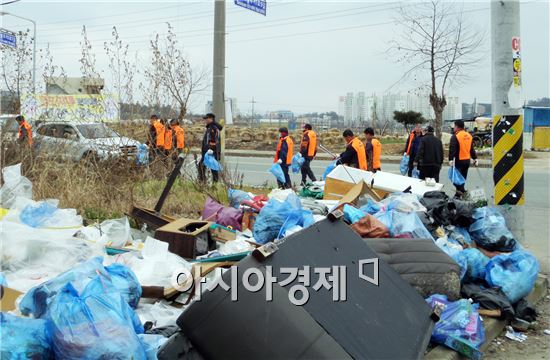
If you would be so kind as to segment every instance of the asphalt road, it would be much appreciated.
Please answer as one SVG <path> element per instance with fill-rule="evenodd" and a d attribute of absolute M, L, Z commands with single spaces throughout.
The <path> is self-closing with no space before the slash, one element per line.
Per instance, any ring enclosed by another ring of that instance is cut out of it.
<path fill-rule="evenodd" d="M 534 253 L 539 258 L 543 272 L 550 273 L 550 194 L 549 190 L 550 178 L 550 160 L 525 159 L 525 190 L 526 200 L 524 208 L 524 220 L 525 240 L 522 244 Z M 244 175 L 244 184 L 249 185 L 266 185 L 276 187 L 276 182 L 273 176 L 267 171 L 272 163 L 272 158 L 250 157 L 226 157 L 226 163 L 229 169 L 236 170 Z M 492 170 L 485 168 L 476 169 L 471 167 L 467 182 L 467 189 L 483 188 L 488 195 L 492 194 Z M 326 167 L 331 162 L 324 160 L 312 161 L 312 169 L 316 175 L 320 179 Z M 444 167 L 441 172 L 440 179 L 444 185 L 444 190 L 450 195 L 454 195 L 454 188 L 446 176 L 448 168 Z M 383 170 L 399 174 L 399 164 L 383 164 Z M 300 174 L 291 174 L 291 178 L 294 184 L 299 184 L 301 178 Z"/>

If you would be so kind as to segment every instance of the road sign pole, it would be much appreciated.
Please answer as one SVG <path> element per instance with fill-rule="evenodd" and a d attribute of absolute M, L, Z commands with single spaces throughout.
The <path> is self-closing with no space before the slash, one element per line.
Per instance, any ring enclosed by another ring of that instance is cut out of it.
<path fill-rule="evenodd" d="M 523 154 L 523 120 L 520 113 L 522 105 L 521 94 L 520 24 L 520 5 L 518 0 L 491 1 L 491 34 L 492 56 L 492 102 L 493 124 L 493 172 L 495 205 L 499 207 L 505 218 L 508 226 L 518 241 L 523 242 L 525 238 L 524 225 L 524 177 Z"/>
<path fill-rule="evenodd" d="M 213 111 L 219 121 L 224 125 L 225 123 L 225 11 L 226 7 L 225 0 L 215 0 L 214 25 L 213 59 L 213 91 L 212 95 Z M 225 143 L 225 126 L 224 126 L 221 133 L 221 160 L 224 161 Z"/>

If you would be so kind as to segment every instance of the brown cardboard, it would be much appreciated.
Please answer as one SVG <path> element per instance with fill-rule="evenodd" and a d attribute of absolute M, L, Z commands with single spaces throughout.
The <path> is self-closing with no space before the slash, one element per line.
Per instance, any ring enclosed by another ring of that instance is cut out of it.
<path fill-rule="evenodd" d="M 208 230 L 213 223 L 208 221 L 192 219 L 180 218 L 157 229 L 155 233 L 155 238 L 161 241 L 168 242 L 169 246 L 168 250 L 173 253 L 185 258 L 195 258 L 196 255 L 205 253 L 209 250 L 212 250 L 215 244 L 210 238 Z"/>
<path fill-rule="evenodd" d="M 16 301 L 19 296 L 23 294 L 22 292 L 6 287 L 0 285 L 0 311 L 4 312 L 11 311 L 16 309 Z"/>
<path fill-rule="evenodd" d="M 367 183 L 361 180 L 360 182 L 352 186 L 350 190 L 341 198 L 338 204 L 339 205 L 346 203 L 356 205 L 359 198 L 365 194 L 371 197 L 373 200 L 378 201 L 382 200 L 386 195 L 386 193 L 378 190 L 371 189 Z"/>
<path fill-rule="evenodd" d="M 325 182 L 324 195 L 323 200 L 342 200 L 345 194 L 347 194 L 356 184 L 352 183 L 327 177 Z"/>

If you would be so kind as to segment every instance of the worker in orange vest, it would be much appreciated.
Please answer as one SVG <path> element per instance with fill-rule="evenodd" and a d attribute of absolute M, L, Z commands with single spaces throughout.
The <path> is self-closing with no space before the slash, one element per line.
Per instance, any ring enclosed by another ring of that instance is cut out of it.
<path fill-rule="evenodd" d="M 466 180 L 471 159 L 473 163 L 477 168 L 478 164 L 477 155 L 473 146 L 472 139 L 473 141 L 472 135 L 465 131 L 464 121 L 460 120 L 456 120 L 454 123 L 454 133 L 450 140 L 449 157 L 449 166 L 454 166 Z M 460 185 L 454 185 L 456 189 L 455 197 L 460 198 L 466 193 L 465 184 Z"/>
<path fill-rule="evenodd" d="M 405 146 L 404 155 L 408 155 L 409 159 L 407 175 L 412 178 L 412 172 L 414 168 L 414 160 L 419 149 L 422 135 L 422 129 L 420 124 L 416 124 L 415 127 L 409 135 L 406 142 Z"/>
<path fill-rule="evenodd" d="M 178 154 L 182 152 L 184 148 L 185 144 L 184 139 L 184 130 L 180 125 L 178 120 L 176 119 L 172 119 L 171 121 L 171 125 L 173 133 L 173 142 L 175 145 Z"/>
<path fill-rule="evenodd" d="M 301 168 L 302 181 L 301 182 L 302 186 L 306 185 L 308 175 L 312 182 L 317 180 L 310 166 L 311 161 L 313 160 L 317 152 L 317 137 L 316 133 L 312 130 L 312 126 L 309 124 L 305 124 L 304 127 L 302 139 L 300 145 L 300 155 L 304 158 L 304 162 Z"/>
<path fill-rule="evenodd" d="M 33 142 L 32 137 L 32 126 L 26 122 L 24 116 L 20 115 L 16 116 L 16 120 L 18 124 L 19 129 L 18 136 L 18 140 L 21 144 L 28 143 L 29 146 L 32 146 Z"/>
<path fill-rule="evenodd" d="M 366 139 L 365 148 L 367 160 L 367 167 L 368 171 L 375 172 L 381 170 L 381 160 L 382 146 L 379 140 L 374 137 L 375 133 L 373 128 L 369 127 L 364 130 L 364 132 Z"/>
<path fill-rule="evenodd" d="M 356 137 L 350 129 L 346 129 L 343 133 L 343 136 L 346 142 L 346 150 L 341 154 L 337 160 L 337 164 L 343 164 L 349 166 L 358 168 L 362 170 L 367 170 L 367 163 L 365 149 L 363 144 L 360 139 Z"/>
<path fill-rule="evenodd" d="M 291 182 L 289 174 L 289 167 L 292 163 L 293 151 L 294 142 L 289 136 L 288 130 L 285 126 L 279 129 L 280 137 L 277 146 L 274 161 L 280 165 L 283 171 L 285 178 L 285 183 L 277 182 L 280 188 L 284 189 L 287 188 L 291 188 Z"/>
<path fill-rule="evenodd" d="M 166 156 L 170 158 L 171 154 L 173 147 L 173 130 L 171 126 L 171 123 L 169 120 L 165 121 L 164 140 L 164 151 Z"/>
<path fill-rule="evenodd" d="M 151 151 L 153 157 L 164 154 L 164 135 L 165 127 L 158 118 L 157 115 L 151 115 L 150 120 L 149 137 L 148 141 Z"/>

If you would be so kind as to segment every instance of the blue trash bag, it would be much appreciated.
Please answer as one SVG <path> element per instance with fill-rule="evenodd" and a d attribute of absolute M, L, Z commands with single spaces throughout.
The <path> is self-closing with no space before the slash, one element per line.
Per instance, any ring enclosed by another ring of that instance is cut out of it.
<path fill-rule="evenodd" d="M 142 165 L 140 166 L 147 165 L 149 162 L 149 150 L 146 144 L 140 144 L 138 147 L 137 155 L 136 157 L 136 161 L 137 165 Z"/>
<path fill-rule="evenodd" d="M 451 228 L 447 228 L 448 230 L 448 235 L 450 239 L 454 239 L 460 243 L 462 242 L 467 244 L 471 244 L 472 240 L 470 235 L 467 229 L 461 227 L 455 226 Z"/>
<path fill-rule="evenodd" d="M 138 337 L 143 347 L 146 354 L 148 360 L 158 360 L 157 354 L 159 349 L 168 339 L 162 335 L 156 334 L 138 334 Z"/>
<path fill-rule="evenodd" d="M 344 215 L 344 219 L 350 223 L 353 224 L 355 223 L 367 215 L 367 213 L 360 209 L 358 209 L 353 206 L 346 204 L 345 204 L 343 208 Z"/>
<path fill-rule="evenodd" d="M 291 168 L 292 172 L 296 174 L 300 172 L 301 168 L 305 161 L 305 157 L 304 159 L 300 154 L 297 154 L 292 157 L 292 159 Z"/>
<path fill-rule="evenodd" d="M 390 229 L 392 228 L 393 220 L 393 213 L 392 215 L 393 210 L 389 209 L 383 209 L 373 215 L 378 220 L 390 231 L 390 235 L 392 235 Z"/>
<path fill-rule="evenodd" d="M 286 183 L 286 180 L 282 169 L 279 163 L 274 163 L 269 170 L 269 172 L 273 174 L 280 183 Z"/>
<path fill-rule="evenodd" d="M 34 359 L 39 360 L 54 359 L 50 336 L 47 330 L 47 324 L 46 320 L 40 319 L 34 319 L 22 317 L 18 317 L 7 313 L 0 312 L 0 359 Z"/>
<path fill-rule="evenodd" d="M 510 252 L 517 249 L 517 243 L 513 235 L 507 227 L 504 217 L 500 214 L 496 208 L 490 207 L 475 208 L 471 215 L 476 220 L 469 228 L 470 235 L 479 247 L 483 248 L 489 251 L 495 251 Z"/>
<path fill-rule="evenodd" d="M 267 203 L 261 210 L 256 219 L 253 231 L 253 235 L 255 242 L 262 244 L 275 240 L 279 234 L 288 217 L 294 211 L 302 210 L 301 203 L 298 197 L 294 194 L 290 194 L 284 202 L 281 202 L 275 199 L 270 199 Z"/>
<path fill-rule="evenodd" d="M 228 191 L 228 197 L 230 206 L 234 208 L 239 208 L 241 203 L 246 200 L 252 200 L 252 199 L 248 193 L 244 191 L 236 189 L 233 189 L 229 188 Z"/>
<path fill-rule="evenodd" d="M 126 302 L 134 309 L 136 309 L 142 294 L 142 289 L 138 279 L 132 270 L 123 264 L 115 263 L 104 268 L 110 276 L 110 280 Z"/>
<path fill-rule="evenodd" d="M 219 171 L 223 169 L 222 168 L 220 164 L 216 159 L 213 154 L 205 153 L 203 157 L 203 164 L 208 168 L 215 171 Z"/>
<path fill-rule="evenodd" d="M 420 175 L 420 173 L 418 169 L 416 168 L 418 167 L 414 167 L 412 171 L 412 177 L 418 179 L 419 179 Z"/>
<path fill-rule="evenodd" d="M 401 175 L 406 175 L 408 171 L 408 166 L 410 157 L 409 156 L 409 155 L 404 154 L 400 162 L 400 171 Z"/>
<path fill-rule="evenodd" d="M 445 295 L 436 294 L 425 299 L 432 308 L 437 305 L 444 306 L 440 319 L 435 325 L 432 333 L 431 340 L 436 343 L 442 344 L 450 348 L 471 359 L 481 359 L 481 353 L 479 350 L 485 339 L 485 333 L 483 323 L 478 312 L 479 305 L 470 303 L 467 299 L 461 299 L 454 302 L 450 302 Z"/>
<path fill-rule="evenodd" d="M 454 167 L 450 167 L 448 171 L 448 177 L 452 184 L 455 185 L 463 185 L 465 182 L 465 180 L 461 173 L 453 166 Z"/>
<path fill-rule="evenodd" d="M 322 177 L 323 181 L 327 179 L 326 178 L 330 172 L 331 172 L 335 169 L 337 165 L 336 166 L 336 161 L 333 161 L 327 166 L 324 172 Z"/>
<path fill-rule="evenodd" d="M 56 206 L 46 201 L 38 202 L 40 203 L 25 206 L 21 212 L 19 217 L 22 223 L 35 228 L 42 226 L 58 209 Z"/>
<path fill-rule="evenodd" d="M 469 282 L 474 282 L 478 280 L 484 280 L 486 276 L 486 267 L 490 259 L 482 253 L 482 252 L 475 248 L 467 248 L 462 251 L 454 257 L 459 264 L 466 264 L 466 271 L 464 281 Z"/>
<path fill-rule="evenodd" d="M 1 271 L 0 274 L 0 285 L 3 286 L 7 287 L 8 285 L 7 286 L 7 281 L 3 273 Z"/>
<path fill-rule="evenodd" d="M 303 228 L 306 228 L 310 226 L 315 222 L 313 216 L 312 212 L 309 210 L 297 209 L 290 212 L 284 222 L 277 236 L 277 239 L 282 239 L 286 234 L 287 230 L 295 226 L 299 226 Z"/>
<path fill-rule="evenodd" d="M 367 202 L 367 204 L 360 207 L 359 209 L 369 214 L 373 215 L 380 211 L 382 209 L 382 205 L 370 199 L 368 199 Z"/>
<path fill-rule="evenodd" d="M 515 303 L 527 295 L 533 290 L 539 270 L 539 264 L 536 258 L 527 251 L 517 250 L 509 254 L 501 254 L 491 258 L 486 267 L 486 274 L 485 279 L 490 286 L 495 287 L 500 287 L 511 303 Z"/>
<path fill-rule="evenodd" d="M 406 213 L 395 210 L 390 210 L 392 217 L 391 227 L 388 228 L 390 231 L 391 236 L 403 235 L 406 234 L 411 236 L 412 238 L 433 239 L 432 235 L 430 233 L 426 228 L 418 216 L 415 212 Z"/>
<path fill-rule="evenodd" d="M 30 289 L 23 297 L 19 305 L 20 310 L 23 315 L 28 316 L 32 314 L 35 318 L 42 318 L 46 313 L 51 299 L 68 283 L 72 283 L 74 287 L 80 290 L 84 289 L 88 282 L 98 274 L 102 274 L 108 276 L 106 271 L 102 264 L 104 258 L 100 257 L 95 257 L 74 267 L 52 279 Z"/>
<path fill-rule="evenodd" d="M 90 281 L 83 292 L 79 293 L 70 283 L 64 286 L 52 301 L 49 313 L 48 329 L 51 334 L 54 352 L 57 359 L 134 359 L 139 360 L 147 358 L 145 351 L 136 333 L 143 333 L 143 327 L 136 329 L 136 323 L 139 319 L 107 278 L 98 275 Z"/>

